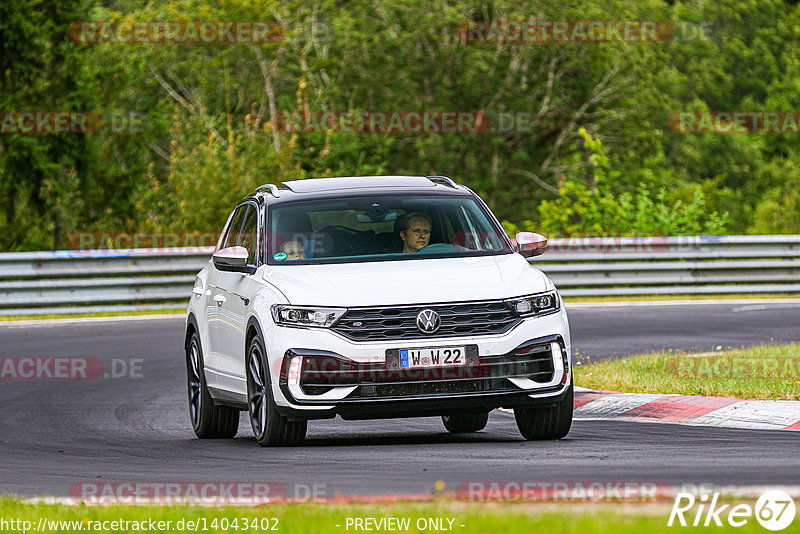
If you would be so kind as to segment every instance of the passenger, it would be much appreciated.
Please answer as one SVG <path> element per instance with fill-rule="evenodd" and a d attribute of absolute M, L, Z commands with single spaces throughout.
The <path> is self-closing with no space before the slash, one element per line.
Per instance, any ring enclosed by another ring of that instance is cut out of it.
<path fill-rule="evenodd" d="M 431 219 L 425 214 L 418 212 L 413 212 L 405 215 L 400 221 L 399 226 L 399 234 L 403 244 L 403 253 L 414 253 L 425 247 L 429 244 L 430 240 L 432 226 Z"/>
<path fill-rule="evenodd" d="M 282 248 L 282 252 L 286 254 L 286 260 L 302 260 L 307 259 L 307 255 L 303 243 L 298 239 L 293 239 L 285 242 Z"/>

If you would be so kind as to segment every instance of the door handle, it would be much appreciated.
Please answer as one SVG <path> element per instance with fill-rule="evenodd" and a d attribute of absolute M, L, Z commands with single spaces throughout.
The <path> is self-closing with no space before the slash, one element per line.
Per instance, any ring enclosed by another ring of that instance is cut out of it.
<path fill-rule="evenodd" d="M 222 305 L 226 300 L 225 296 L 221 294 L 215 294 L 213 298 L 214 302 L 218 305 L 216 306 L 222 306 Z"/>

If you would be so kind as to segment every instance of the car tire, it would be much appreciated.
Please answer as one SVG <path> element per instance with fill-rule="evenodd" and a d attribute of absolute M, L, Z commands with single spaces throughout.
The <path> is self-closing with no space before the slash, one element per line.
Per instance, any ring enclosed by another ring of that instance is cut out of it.
<path fill-rule="evenodd" d="M 307 430 L 307 421 L 291 421 L 279 413 L 274 401 L 266 357 L 261 339 L 256 334 L 248 346 L 246 371 L 247 375 L 248 410 L 249 417 L 256 440 L 262 447 L 273 446 L 294 446 L 302 444 Z"/>
<path fill-rule="evenodd" d="M 189 341 L 186 351 L 187 377 L 190 421 L 197 437 L 203 439 L 221 439 L 232 438 L 236 436 L 239 424 L 239 409 L 214 405 L 207 386 L 204 370 L 204 361 L 199 336 L 195 331 Z"/>
<path fill-rule="evenodd" d="M 489 412 L 482 413 L 442 415 L 442 421 L 446 429 L 452 433 L 468 433 L 477 432 L 484 429 L 488 422 Z"/>
<path fill-rule="evenodd" d="M 523 406 L 514 408 L 514 413 L 517 425 L 520 432 L 526 440 L 556 440 L 565 437 L 570 429 L 573 416 L 573 405 L 574 399 L 573 386 L 571 383 L 563 399 L 554 405 L 548 406 Z"/>

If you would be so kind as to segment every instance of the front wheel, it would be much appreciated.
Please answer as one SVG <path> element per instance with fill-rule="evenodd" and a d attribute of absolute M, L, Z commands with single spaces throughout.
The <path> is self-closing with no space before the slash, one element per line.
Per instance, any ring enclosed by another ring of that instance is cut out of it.
<path fill-rule="evenodd" d="M 263 345 L 259 337 L 255 336 L 250 343 L 248 351 L 247 369 L 248 410 L 252 428 L 257 441 L 262 446 L 292 446 L 299 445 L 303 442 L 307 429 L 307 421 L 290 421 L 279 413 L 273 399 L 272 390 Z"/>
<path fill-rule="evenodd" d="M 468 433 L 477 432 L 484 429 L 487 424 L 489 415 L 487 411 L 486 413 L 464 414 L 454 414 L 442 416 L 442 421 L 446 429 L 452 433 Z"/>
<path fill-rule="evenodd" d="M 573 386 L 571 383 L 563 399 L 554 405 L 548 406 L 524 406 L 514 408 L 514 413 L 518 428 L 520 432 L 526 440 L 556 440 L 565 437 L 568 433 L 572 424 L 574 399 Z"/>

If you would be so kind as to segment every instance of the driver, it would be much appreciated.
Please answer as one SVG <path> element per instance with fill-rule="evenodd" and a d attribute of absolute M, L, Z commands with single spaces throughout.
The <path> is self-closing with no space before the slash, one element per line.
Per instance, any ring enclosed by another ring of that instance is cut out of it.
<path fill-rule="evenodd" d="M 427 215 L 419 212 L 413 212 L 404 216 L 400 222 L 399 229 L 399 235 L 403 243 L 403 253 L 414 253 L 425 247 L 429 244 L 432 225 L 431 220 Z"/>

